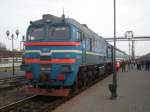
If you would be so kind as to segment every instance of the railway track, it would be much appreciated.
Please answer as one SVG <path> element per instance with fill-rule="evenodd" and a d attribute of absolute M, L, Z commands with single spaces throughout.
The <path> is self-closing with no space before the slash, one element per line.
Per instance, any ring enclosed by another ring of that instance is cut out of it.
<path fill-rule="evenodd" d="M 15 108 L 23 104 L 28 102 L 32 99 L 36 97 L 38 95 L 33 95 L 35 96 L 31 96 L 21 100 L 7 105 L 0 108 L 0 112 L 7 112 L 14 109 Z"/>
<path fill-rule="evenodd" d="M 61 100 L 61 98 L 55 97 L 51 97 L 43 96 L 33 95 L 35 96 L 31 96 L 26 98 L 13 103 L 0 108 L 0 112 L 39 112 L 50 105 L 53 105 L 55 101 L 56 102 L 57 102 Z"/>
<path fill-rule="evenodd" d="M 0 80 L 0 89 L 5 89 L 18 86 L 25 84 L 26 84 L 26 81 L 25 76 L 14 76 L 16 77 L 2 78 Z"/>
<path fill-rule="evenodd" d="M 53 102 L 50 104 L 45 108 L 39 111 L 40 112 L 50 112 L 56 108 L 57 107 L 69 100 L 82 92 L 93 85 L 102 80 L 108 76 L 110 75 L 106 75 L 98 79 L 93 82 L 89 83 L 89 85 L 78 90 L 74 92 L 69 96 L 68 97 L 64 97 L 63 99 L 55 101 L 56 102 Z"/>
<path fill-rule="evenodd" d="M 0 112 L 51 112 L 51 111 L 65 102 L 69 100 L 73 97 L 77 95 L 83 91 L 90 87 L 101 80 L 108 76 L 109 75 L 105 76 L 104 76 L 88 84 L 87 86 L 77 90 L 73 92 L 70 96 L 66 97 L 54 97 L 38 96 L 37 95 L 31 96 L 26 98 L 11 104 L 5 106 L 0 108 Z"/>

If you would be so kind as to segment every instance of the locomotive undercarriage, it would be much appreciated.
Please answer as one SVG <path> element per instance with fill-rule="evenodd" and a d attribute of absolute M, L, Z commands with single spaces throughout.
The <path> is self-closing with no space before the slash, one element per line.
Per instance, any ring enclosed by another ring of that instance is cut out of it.
<path fill-rule="evenodd" d="M 112 71 L 112 64 L 110 63 L 106 63 L 108 64 L 103 65 L 105 64 L 101 65 L 95 65 L 81 66 L 78 73 L 78 77 L 77 77 L 76 81 L 72 87 L 72 91 L 77 91 L 75 90 L 80 89 L 87 86 L 96 80 L 101 79 L 105 77 L 111 73 Z"/>

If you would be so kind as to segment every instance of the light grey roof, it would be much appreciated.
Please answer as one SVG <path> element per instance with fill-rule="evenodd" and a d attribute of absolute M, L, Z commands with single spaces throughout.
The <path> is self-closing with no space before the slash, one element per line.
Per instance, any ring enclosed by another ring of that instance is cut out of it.
<path fill-rule="evenodd" d="M 63 23 L 63 19 L 64 21 L 64 22 L 72 24 L 81 30 L 86 34 L 90 36 L 92 38 L 98 38 L 103 40 L 104 41 L 106 40 L 101 36 L 100 36 L 87 27 L 87 25 L 83 24 L 81 24 L 75 20 L 70 18 L 66 18 L 58 17 L 48 14 L 44 15 L 43 14 L 43 18 L 39 20 L 37 20 L 31 23 L 36 24 L 44 24 L 46 21 L 47 20 L 49 19 L 52 23 Z"/>
<path fill-rule="evenodd" d="M 100 38 L 104 40 L 105 42 L 105 39 L 101 36 L 100 36 L 87 27 L 87 25 L 83 24 L 81 24 L 75 20 L 70 18 L 66 18 L 66 22 L 69 23 L 70 23 L 76 26 L 76 27 L 80 29 L 85 33 L 91 36 L 91 37 Z"/>

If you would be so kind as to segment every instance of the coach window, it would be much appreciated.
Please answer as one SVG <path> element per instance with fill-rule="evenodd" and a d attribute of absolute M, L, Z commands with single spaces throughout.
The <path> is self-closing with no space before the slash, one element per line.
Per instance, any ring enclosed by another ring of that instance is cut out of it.
<path fill-rule="evenodd" d="M 98 40 L 98 52 L 101 52 L 101 48 L 102 50 L 101 46 L 101 42 L 102 41 Z"/>
<path fill-rule="evenodd" d="M 108 59 L 108 48 L 109 50 L 108 43 L 106 49 L 106 55 Z"/>
<path fill-rule="evenodd" d="M 96 39 L 95 44 L 95 51 L 98 52 L 98 39 Z"/>

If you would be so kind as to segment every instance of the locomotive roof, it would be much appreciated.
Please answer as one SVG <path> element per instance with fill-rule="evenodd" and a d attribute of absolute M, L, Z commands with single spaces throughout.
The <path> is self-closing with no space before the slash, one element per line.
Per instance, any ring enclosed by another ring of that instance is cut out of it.
<path fill-rule="evenodd" d="M 47 15 L 43 15 L 43 18 L 39 20 L 33 21 L 35 22 L 29 22 L 32 24 L 38 24 L 36 25 L 45 24 L 43 23 L 47 22 L 48 19 L 49 22 L 56 23 L 63 23 L 63 22 L 72 24 L 82 31 L 87 35 L 91 36 L 93 38 L 98 38 L 103 40 L 104 41 L 106 40 L 101 36 L 100 36 L 87 27 L 85 24 L 81 24 L 75 20 L 70 18 L 57 17 L 49 14 L 45 14 Z"/>
<path fill-rule="evenodd" d="M 29 22 L 34 25 L 34 24 L 38 26 L 39 25 L 41 25 L 47 22 L 48 24 L 49 22 L 52 23 L 50 22 L 55 23 L 65 23 L 63 22 L 73 24 L 75 26 L 86 34 L 92 37 L 93 38 L 95 38 L 103 40 L 103 42 L 107 43 L 107 45 L 108 47 L 113 46 L 107 42 L 106 41 L 102 36 L 100 36 L 87 27 L 87 25 L 83 24 L 81 24 L 75 20 L 70 18 L 64 18 L 64 14 L 62 17 L 57 17 L 53 15 L 48 14 L 45 14 L 44 16 L 43 14 L 43 18 L 39 20 L 33 21 L 35 22 Z M 123 53 L 127 55 L 126 53 L 117 48 L 116 49 L 116 50 Z"/>
<path fill-rule="evenodd" d="M 66 18 L 66 22 L 70 23 L 74 25 L 82 31 L 88 35 L 90 35 L 92 37 L 96 38 L 100 38 L 104 40 L 105 42 L 105 39 L 101 36 L 100 36 L 87 27 L 87 25 L 83 24 L 81 24 L 75 20 L 70 18 Z"/>

